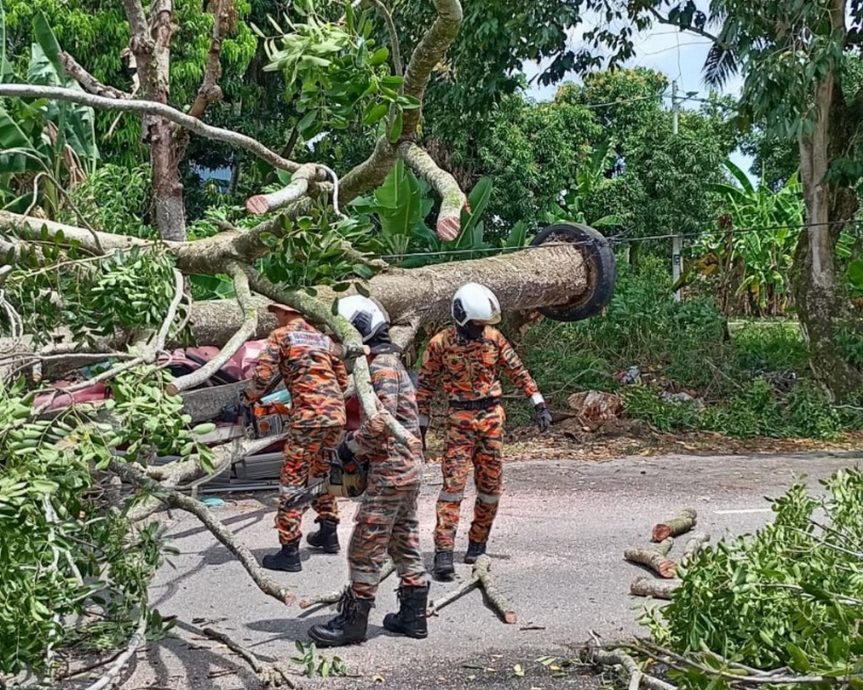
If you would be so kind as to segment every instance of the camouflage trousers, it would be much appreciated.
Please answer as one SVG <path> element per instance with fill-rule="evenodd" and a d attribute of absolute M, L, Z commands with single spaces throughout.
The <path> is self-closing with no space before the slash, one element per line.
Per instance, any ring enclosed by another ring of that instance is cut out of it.
<path fill-rule="evenodd" d="M 306 486 L 310 479 L 326 475 L 329 470 L 328 456 L 334 453 L 342 434 L 342 426 L 316 427 L 301 427 L 295 426 L 290 429 L 283 453 L 283 464 L 280 476 L 280 489 L 287 493 Z M 275 522 L 281 544 L 288 544 L 300 538 L 302 517 L 308 506 L 289 509 L 284 509 L 280 503 Z M 338 512 L 335 496 L 323 495 L 316 498 L 312 505 L 318 516 L 317 521 L 326 520 L 338 522 Z"/>
<path fill-rule="evenodd" d="M 502 490 L 502 453 L 505 412 L 500 405 L 486 410 L 459 410 L 450 412 L 446 434 L 446 446 L 442 463 L 443 485 L 436 504 L 437 522 L 434 534 L 435 547 L 437 551 L 453 550 L 468 473 L 472 465 L 477 494 L 475 503 L 473 520 L 469 533 L 469 540 L 484 543 L 488 540 Z"/>
<path fill-rule="evenodd" d="M 376 492 L 365 494 L 356 516 L 356 522 L 349 546 L 348 557 L 352 590 L 359 598 L 374 598 L 379 584 L 381 569 L 388 555 L 393 560 L 402 584 L 407 587 L 423 587 L 427 580 L 419 546 L 419 534 L 417 514 L 417 503 L 419 487 L 397 489 L 389 487 Z"/>

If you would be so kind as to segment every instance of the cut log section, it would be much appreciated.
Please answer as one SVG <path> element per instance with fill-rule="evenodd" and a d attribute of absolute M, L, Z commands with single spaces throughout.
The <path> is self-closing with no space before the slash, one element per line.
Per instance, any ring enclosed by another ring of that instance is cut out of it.
<path fill-rule="evenodd" d="M 309 609 L 309 608 L 335 604 L 339 601 L 344 593 L 344 588 L 337 591 L 302 599 L 299 603 L 299 609 Z M 392 559 L 388 559 L 382 567 L 379 579 L 379 583 L 383 581 L 397 569 Z"/>
<path fill-rule="evenodd" d="M 662 578 L 670 579 L 674 577 L 676 573 L 676 564 L 671 560 L 667 556 L 673 544 L 673 539 L 667 539 L 654 548 L 635 548 L 624 550 L 624 557 L 627 561 L 648 567 Z"/>
<path fill-rule="evenodd" d="M 675 537 L 687 532 L 693 528 L 696 524 L 697 512 L 691 508 L 684 508 L 678 515 L 671 519 L 655 525 L 652 531 L 652 542 L 661 542 L 670 537 Z"/>
<path fill-rule="evenodd" d="M 670 600 L 673 593 L 680 585 L 680 580 L 675 579 L 669 580 L 661 580 L 645 577 L 639 577 L 631 583 L 630 589 L 630 593 L 635 596 Z"/>
<path fill-rule="evenodd" d="M 499 589 L 495 580 L 490 571 L 491 559 L 486 555 L 482 555 L 477 560 L 472 569 L 471 578 L 439 599 L 432 602 L 427 611 L 427 616 L 431 617 L 447 606 L 479 586 L 483 591 L 486 601 L 504 623 L 511 624 L 517 623 L 517 615 L 510 603 Z"/>
<path fill-rule="evenodd" d="M 710 535 L 702 532 L 696 532 L 691 535 L 685 544 L 681 564 L 684 566 L 691 561 L 710 540 Z"/>

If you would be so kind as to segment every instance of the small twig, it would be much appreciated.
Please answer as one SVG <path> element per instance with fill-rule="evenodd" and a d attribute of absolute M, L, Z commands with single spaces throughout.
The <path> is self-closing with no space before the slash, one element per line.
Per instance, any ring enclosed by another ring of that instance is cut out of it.
<path fill-rule="evenodd" d="M 404 72 L 403 64 L 401 59 L 399 41 L 398 35 L 392 15 L 381 0 L 364 0 L 374 6 L 384 21 L 389 35 L 390 45 L 390 55 L 392 59 L 394 72 L 398 76 L 403 76 Z"/>
<path fill-rule="evenodd" d="M 142 606 L 142 610 L 138 625 L 125 651 L 117 657 L 109 668 L 107 672 L 94 683 L 87 687 L 86 690 L 100 690 L 113 685 L 117 676 L 138 648 L 143 643 L 147 624 L 147 610 L 145 606 Z"/>
<path fill-rule="evenodd" d="M 277 663 L 265 663 L 259 657 L 246 647 L 237 642 L 226 634 L 210 627 L 200 628 L 192 624 L 181 621 L 178 626 L 199 635 L 221 643 L 245 661 L 258 676 L 265 686 L 271 685 L 276 686 L 283 684 L 289 688 L 296 688 L 295 684 L 288 676 L 287 672 Z"/>

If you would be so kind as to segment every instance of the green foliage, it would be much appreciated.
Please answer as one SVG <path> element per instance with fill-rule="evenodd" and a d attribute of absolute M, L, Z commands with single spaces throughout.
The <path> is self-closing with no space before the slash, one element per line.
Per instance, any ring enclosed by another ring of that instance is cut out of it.
<path fill-rule="evenodd" d="M 737 437 L 800 437 L 828 439 L 849 428 L 860 428 L 861 420 L 832 406 L 822 389 L 808 380 L 808 356 L 797 325 L 780 322 L 752 323 L 733 328 L 729 339 L 724 319 L 713 302 L 704 298 L 675 303 L 668 288 L 670 280 L 665 263 L 647 256 L 636 269 L 622 264 L 616 294 L 603 314 L 581 323 L 544 325 L 530 330 L 521 348 L 526 362 L 553 403 L 562 404 L 573 391 L 592 389 L 621 393 L 628 415 L 645 421 L 661 431 L 714 431 Z M 614 376 L 636 366 L 643 381 L 637 385 L 620 385 Z M 689 393 L 695 400 L 674 398 L 678 391 Z"/>
<path fill-rule="evenodd" d="M 133 531 L 123 511 L 108 510 L 91 468 L 94 459 L 109 459 L 119 441 L 110 425 L 83 426 L 73 413 L 50 421 L 32 421 L 30 403 L 19 388 L 0 390 L 0 574 L 4 583 L 0 591 L 0 672 L 13 674 L 25 669 L 44 670 L 48 650 L 57 650 L 80 634 L 88 634 L 95 624 L 105 640 L 127 637 L 130 624 L 146 604 L 147 588 L 161 557 L 161 544 L 155 524 Z M 72 629 L 76 618 L 81 618 L 78 632 Z"/>
<path fill-rule="evenodd" d="M 116 327 L 136 331 L 159 328 L 174 294 L 173 264 L 171 258 L 157 249 L 134 248 L 128 251 L 119 251 L 98 260 L 76 261 L 66 266 L 62 261 L 40 268 L 34 258 L 34 268 L 14 273 L 8 280 L 7 295 L 24 319 L 25 331 L 33 334 L 37 342 L 47 341 L 59 323 L 68 327 L 78 342 L 92 342 L 95 337 L 114 335 Z M 55 249 L 56 259 L 60 259 L 59 251 Z"/>
<path fill-rule="evenodd" d="M 296 126 L 301 136 L 307 140 L 324 131 L 347 129 L 361 113 L 363 124 L 370 127 L 379 124 L 393 108 L 394 117 L 391 124 L 390 137 L 396 141 L 401 134 L 402 111 L 419 107 L 418 100 L 401 95 L 403 78 L 391 73 L 388 65 L 389 51 L 386 47 L 377 47 L 372 37 L 374 9 L 369 9 L 356 17 L 351 4 L 345 4 L 345 25 L 330 23 L 319 17 L 313 0 L 294 4 L 294 11 L 304 16 L 305 22 L 296 22 L 285 16 L 285 27 L 269 19 L 276 32 L 276 37 L 267 37 L 260 29 L 269 63 L 264 70 L 281 72 L 285 78 L 285 97 L 301 116 Z"/>
<path fill-rule="evenodd" d="M 803 483 L 796 484 L 782 497 L 772 502 L 775 520 L 754 535 L 725 540 L 700 552 L 689 566 L 679 569 L 682 583 L 668 607 L 651 609 L 643 618 L 658 643 L 693 658 L 712 669 L 713 673 L 693 669 L 686 673 L 670 671 L 673 678 L 692 688 L 726 688 L 731 686 L 714 671 L 728 670 L 733 663 L 764 670 L 786 668 L 797 674 L 841 679 L 860 672 L 858 659 L 863 646 L 860 627 L 855 623 L 863 614 L 863 564 L 858 553 L 863 534 L 863 475 L 857 469 L 841 470 L 824 483 L 826 495 L 812 496 Z"/>
<path fill-rule="evenodd" d="M 714 282 L 721 292 L 720 298 L 723 303 L 731 303 L 731 297 L 742 298 L 741 312 L 762 315 L 777 315 L 785 312 L 791 299 L 789 276 L 804 214 L 802 193 L 796 172 L 775 192 L 763 181 L 756 188 L 745 173 L 729 160 L 724 164 L 738 184 L 716 184 L 711 188 L 720 198 L 720 229 L 698 238 L 693 249 L 695 257 L 711 256 L 713 260 L 707 264 L 713 269 Z"/>
<path fill-rule="evenodd" d="M 107 232 L 155 240 L 156 230 L 145 223 L 150 203 L 150 175 L 149 166 L 141 165 L 132 168 L 113 164 L 105 164 L 87 176 L 85 180 L 71 192 L 72 199 L 79 212 L 95 227 Z M 60 216 L 61 221 L 76 224 L 77 218 L 71 210 L 66 209 Z"/>
<path fill-rule="evenodd" d="M 62 189 L 78 184 L 84 174 L 94 171 L 98 155 L 95 138 L 93 109 L 78 105 L 44 100 L 27 102 L 15 100 L 0 105 L 0 199 L 6 209 L 20 212 L 38 207 L 51 217 L 55 217 L 63 206 Z M 36 85 L 61 86 L 80 90 L 79 86 L 67 77 L 60 61 L 58 44 L 43 15 L 37 14 L 32 22 L 34 38 L 25 77 L 18 77 L 6 62 L 5 54 L 1 57 L 0 81 L 20 81 Z M 0 40 L 5 39 L 5 16 L 0 2 Z"/>
<path fill-rule="evenodd" d="M 10 59 L 20 70 L 31 38 L 31 26 L 36 16 L 43 14 L 56 33 L 58 43 L 100 81 L 128 91 L 132 90 L 131 75 L 124 63 L 123 52 L 129 41 L 129 27 L 121 3 L 106 3 L 99 0 L 78 0 L 72 3 L 61 0 L 4 0 L 7 14 L 7 37 Z M 210 10 L 213 3 L 203 3 L 198 0 L 177 0 L 173 5 L 173 22 L 177 29 L 172 42 L 170 76 L 172 104 L 183 109 L 193 101 L 202 80 L 211 38 L 213 17 Z M 228 105 L 243 94 L 245 72 L 256 52 L 257 41 L 244 19 L 249 16 L 252 3 L 248 0 L 235 0 L 231 5 L 232 10 L 229 30 L 223 38 L 221 56 L 222 76 L 220 83 Z M 146 160 L 147 150 L 140 142 L 140 118 L 125 116 L 118 120 L 115 113 L 101 112 L 96 115 L 95 126 L 101 151 L 105 158 L 118 165 L 136 166 Z"/>
<path fill-rule="evenodd" d="M 294 662 L 302 666 L 304 675 L 309 678 L 327 678 L 331 676 L 345 676 L 349 675 L 347 667 L 343 660 L 337 656 L 330 658 L 319 653 L 314 642 L 306 643 L 297 639 L 295 646 L 298 654 L 291 658 Z"/>

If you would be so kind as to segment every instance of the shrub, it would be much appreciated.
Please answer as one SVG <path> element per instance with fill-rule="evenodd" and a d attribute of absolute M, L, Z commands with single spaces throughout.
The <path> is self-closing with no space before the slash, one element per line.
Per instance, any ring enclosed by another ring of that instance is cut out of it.
<path fill-rule="evenodd" d="M 826 496 L 814 498 L 800 482 L 772 504 L 775 520 L 754 535 L 725 540 L 700 552 L 688 566 L 678 571 L 682 582 L 668 607 L 651 609 L 643 617 L 657 643 L 700 664 L 702 669 L 693 668 L 685 673 L 673 670 L 669 673 L 686 688 L 728 688 L 732 684 L 703 668 L 731 670 L 730 662 L 764 670 L 786 667 L 793 674 L 843 679 L 860 672 L 859 657 L 863 642 L 858 622 L 863 616 L 863 562 L 857 553 L 863 540 L 863 475 L 857 470 L 843 470 L 825 482 Z"/>

